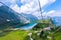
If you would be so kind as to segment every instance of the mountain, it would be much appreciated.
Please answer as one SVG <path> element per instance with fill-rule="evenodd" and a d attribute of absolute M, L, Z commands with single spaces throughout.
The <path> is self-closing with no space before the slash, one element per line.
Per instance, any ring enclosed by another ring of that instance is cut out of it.
<path fill-rule="evenodd" d="M 23 16 L 21 15 L 20 15 L 16 12 L 4 4 L 2 3 L 0 3 L 0 26 L 4 25 L 4 26 L 8 25 L 11 26 L 19 24 L 22 25 L 27 24 L 31 21 L 27 19 Z"/>
<path fill-rule="evenodd" d="M 52 19 L 55 25 L 57 26 L 61 26 L 61 17 L 55 16 L 56 17 L 52 17 Z"/>
<path fill-rule="evenodd" d="M 35 22 L 39 19 L 37 17 L 31 14 L 27 14 L 23 13 L 20 15 L 22 15 L 26 18 L 30 20 L 31 22 Z"/>
<path fill-rule="evenodd" d="M 47 18 L 51 18 L 53 22 L 56 26 L 61 26 L 61 17 L 60 16 L 56 16 L 52 17 L 48 16 Z"/>

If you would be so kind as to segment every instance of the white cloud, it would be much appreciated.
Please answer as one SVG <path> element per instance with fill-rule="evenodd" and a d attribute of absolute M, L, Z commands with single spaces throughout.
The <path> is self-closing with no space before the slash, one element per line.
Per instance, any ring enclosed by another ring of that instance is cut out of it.
<path fill-rule="evenodd" d="M 0 3 L 0 6 L 4 5 Z"/>
<path fill-rule="evenodd" d="M 24 4 L 20 7 L 18 7 L 16 3 L 16 5 L 11 5 L 10 7 L 15 11 L 19 13 L 22 13 L 31 14 L 37 17 L 38 18 L 42 17 L 41 16 L 39 9 L 40 11 L 39 6 L 38 0 L 21 0 L 21 3 Z M 55 2 L 57 0 L 39 0 L 42 8 L 47 6 L 47 5 L 51 5 L 50 4 Z M 43 13 L 43 16 L 45 16 L 45 13 Z M 42 10 L 43 10 L 44 9 L 42 9 Z"/>
<path fill-rule="evenodd" d="M 34 5 L 34 2 L 30 2 L 28 5 L 28 3 L 22 6 L 21 7 L 21 12 L 26 12 L 24 13 L 30 12 L 31 13 L 38 9 L 38 6 L 36 2 Z M 37 6 L 36 7 L 36 5 L 37 5 Z"/>
<path fill-rule="evenodd" d="M 50 5 L 50 4 L 55 2 L 57 0 L 40 0 L 41 7 L 44 7 L 46 5 Z"/>
<path fill-rule="evenodd" d="M 30 12 L 28 13 L 35 11 L 35 10 L 39 10 L 39 5 L 38 0 L 21 0 L 21 3 L 25 5 L 22 5 L 20 9 L 19 8 L 20 12 L 24 12 L 25 13 Z M 43 6 L 47 7 L 44 5 L 50 4 L 56 1 L 54 0 L 39 0 L 41 4 L 41 7 L 45 7 Z M 10 3 L 16 4 L 15 3 L 15 1 L 13 0 L 14 1 Z M 12 7 L 14 8 L 13 5 Z M 16 6 L 15 4 L 14 6 Z M 18 8 L 18 7 L 17 6 L 17 8 Z"/>
<path fill-rule="evenodd" d="M 41 5 L 41 7 L 43 7 L 48 4 L 54 3 L 56 0 L 39 0 Z M 26 1 L 22 3 L 25 3 L 26 2 L 26 4 L 32 3 L 32 1 L 35 6 L 35 3 L 38 7 L 39 5 L 38 0 L 23 0 L 21 1 Z"/>
<path fill-rule="evenodd" d="M 0 2 L 1 2 L 8 6 L 9 7 L 11 6 L 9 5 L 14 5 L 15 6 L 16 5 L 16 1 L 14 0 L 0 0 Z"/>
<path fill-rule="evenodd" d="M 52 10 L 47 13 L 45 14 L 48 16 L 53 17 L 57 16 L 61 16 L 61 11 Z"/>
<path fill-rule="evenodd" d="M 24 12 L 25 13 L 29 12 L 29 13 L 34 11 L 35 13 L 35 11 L 40 9 L 39 8 L 38 0 L 21 0 L 22 5 L 23 4 L 25 4 L 20 7 L 17 6 L 16 1 L 17 0 L 6 0 L 5 2 L 5 0 L 1 0 L 2 3 L 4 1 L 4 3 L 9 2 L 11 3 L 11 6 L 10 7 L 14 10 L 16 11 L 20 10 L 20 12 L 18 13 Z M 46 5 L 46 4 L 50 4 L 56 1 L 54 0 L 39 0 L 41 4 L 42 7 Z M 15 8 L 15 6 L 16 6 L 16 7 Z M 19 8 L 19 9 L 18 10 L 18 8 Z M 17 10 L 15 10 L 15 9 L 16 9 Z"/>
<path fill-rule="evenodd" d="M 10 0 L 8 1 L 13 4 L 17 1 L 14 0 Z"/>
<path fill-rule="evenodd" d="M 41 15 L 40 16 L 39 5 L 38 0 L 21 0 L 21 3 L 24 4 L 20 7 L 18 7 L 17 3 L 16 5 L 16 0 L 6 0 L 6 2 L 10 2 L 11 4 L 10 8 L 11 8 L 15 11 L 19 13 L 25 13 L 29 14 L 32 13 L 30 14 L 37 16 L 35 17 L 40 17 Z M 51 5 L 50 4 L 55 2 L 57 0 L 39 0 L 42 8 L 47 6 L 47 5 Z M 42 9 L 42 10 L 43 10 L 44 9 Z M 44 15 L 45 15 L 45 14 L 44 13 Z"/>
<path fill-rule="evenodd" d="M 4 3 L 8 1 L 9 0 L 4 1 L 6 0 L 0 0 L 0 2 L 3 2 Z"/>
<path fill-rule="evenodd" d="M 36 14 L 35 12 L 38 10 L 39 10 L 39 5 L 38 0 L 28 0 L 24 1 L 26 0 L 20 0 L 24 2 L 21 3 L 25 3 L 25 4 L 21 6 L 21 11 L 20 12 L 26 13 L 30 13 L 34 12 Z M 48 5 L 56 1 L 54 0 L 40 0 L 41 6 L 41 7 L 45 7 L 43 6 L 47 7 L 45 5 Z M 43 10 L 43 9 L 42 8 L 42 10 Z"/>
<path fill-rule="evenodd" d="M 0 0 L 0 2 L 7 4 L 5 3 L 8 2 L 14 4 L 15 2 L 15 0 L 5 0 L 7 1 L 3 0 Z"/>
<path fill-rule="evenodd" d="M 18 5 L 13 6 L 15 5 L 11 5 L 10 8 L 11 8 L 15 11 L 19 13 L 20 13 L 20 7 L 19 9 Z"/>

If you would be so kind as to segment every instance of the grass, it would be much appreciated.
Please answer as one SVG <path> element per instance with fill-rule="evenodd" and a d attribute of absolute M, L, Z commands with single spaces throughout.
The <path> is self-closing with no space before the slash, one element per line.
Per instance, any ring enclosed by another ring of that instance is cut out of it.
<path fill-rule="evenodd" d="M 33 38 L 35 38 L 35 40 L 39 40 L 42 39 L 37 36 L 36 35 L 38 34 L 34 33 L 34 30 L 29 30 L 31 31 L 27 30 L 28 31 L 22 30 L 18 30 L 14 31 L 10 31 L 6 34 L 5 33 L 6 31 L 2 33 L 6 35 L 1 36 L 0 35 L 0 40 L 29 40 L 29 36 L 28 38 L 27 36 L 29 32 L 33 32 L 34 34 L 33 33 Z M 54 34 L 54 36 L 55 40 L 61 40 L 61 32 L 58 32 Z"/>
<path fill-rule="evenodd" d="M 16 30 L 18 31 L 12 31 L 6 35 L 1 37 L 0 36 L 0 40 L 25 40 L 23 39 L 27 36 L 28 32 L 28 31 Z"/>
<path fill-rule="evenodd" d="M 55 35 L 55 39 L 57 40 L 61 40 L 61 32 L 57 32 Z"/>

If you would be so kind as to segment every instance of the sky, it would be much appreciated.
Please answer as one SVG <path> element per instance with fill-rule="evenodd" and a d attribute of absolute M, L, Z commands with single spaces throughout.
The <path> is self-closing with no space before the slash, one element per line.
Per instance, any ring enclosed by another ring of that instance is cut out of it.
<path fill-rule="evenodd" d="M 35 16 L 39 19 L 41 16 L 39 6 L 38 0 L 0 0 L 0 2 L 4 3 L 5 4 L 15 11 L 19 13 L 19 14 L 23 13 L 27 14 L 31 14 Z M 52 17 L 57 16 L 61 16 L 61 0 L 39 0 L 40 2 L 41 7 L 43 15 L 42 13 L 42 15 L 47 17 L 48 16 Z"/>

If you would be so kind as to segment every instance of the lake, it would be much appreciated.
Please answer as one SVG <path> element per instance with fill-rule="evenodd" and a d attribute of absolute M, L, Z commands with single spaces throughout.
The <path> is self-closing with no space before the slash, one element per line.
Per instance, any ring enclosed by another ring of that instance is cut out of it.
<path fill-rule="evenodd" d="M 37 26 L 37 23 L 30 23 L 23 26 L 19 26 L 21 27 L 18 26 L 17 29 L 19 27 L 19 28 L 26 30 L 32 29 L 36 24 Z"/>

